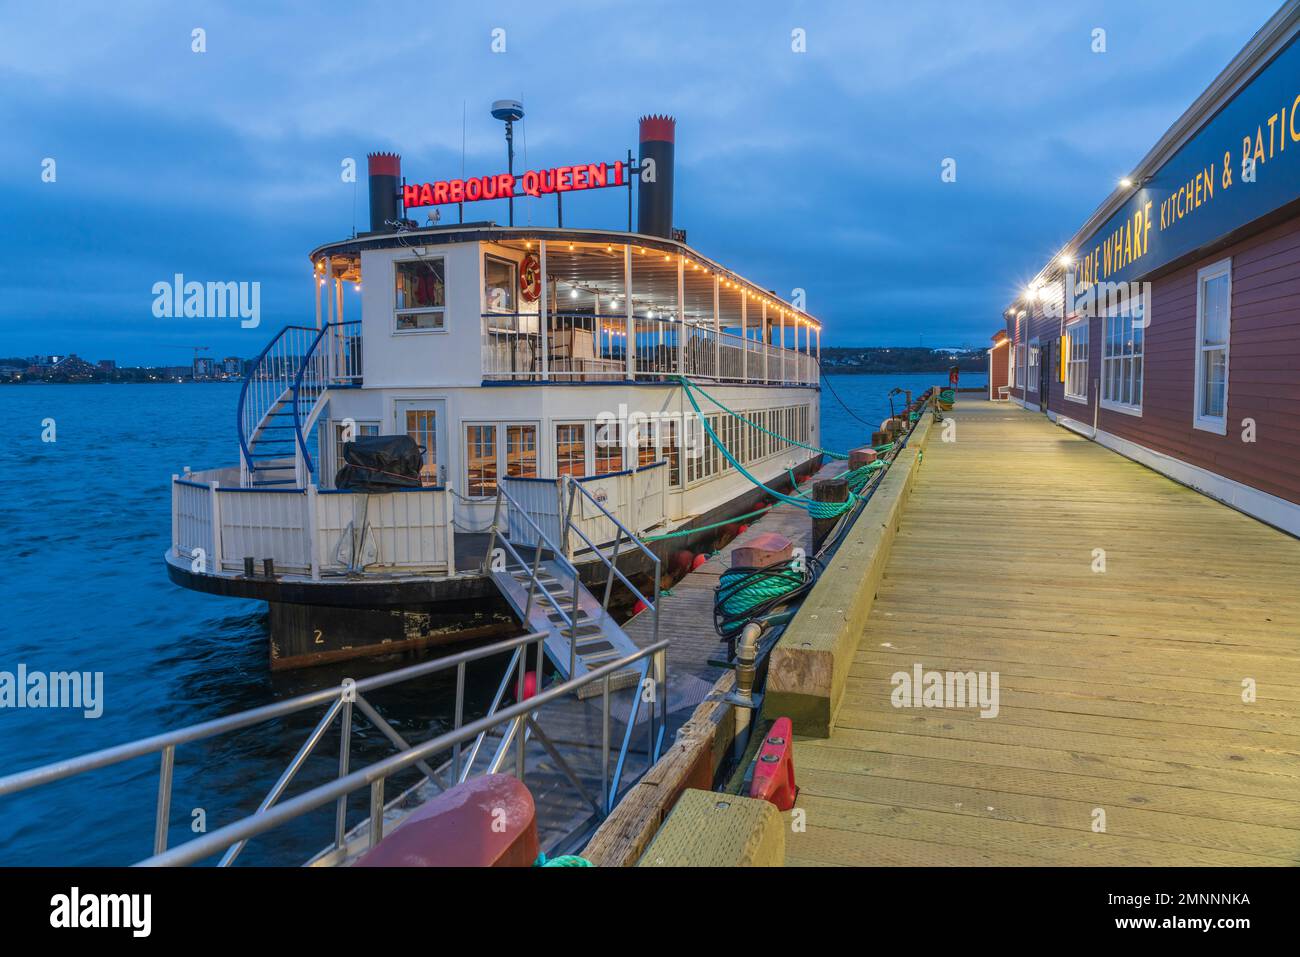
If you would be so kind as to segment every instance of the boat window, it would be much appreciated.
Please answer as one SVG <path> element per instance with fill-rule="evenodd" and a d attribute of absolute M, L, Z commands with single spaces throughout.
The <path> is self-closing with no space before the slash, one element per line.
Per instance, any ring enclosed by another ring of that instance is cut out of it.
<path fill-rule="evenodd" d="M 637 427 L 637 445 L 638 451 L 637 462 L 638 466 L 645 466 L 653 463 L 658 460 L 656 445 L 656 439 L 654 427 L 650 422 L 642 422 Z"/>
<path fill-rule="evenodd" d="M 602 422 L 597 426 L 594 455 L 595 459 L 594 474 L 604 474 L 621 471 L 624 467 L 623 462 L 623 441 L 622 422 Z"/>
<path fill-rule="evenodd" d="M 556 453 L 557 475 L 586 476 L 586 424 L 558 424 L 556 428 Z"/>
<path fill-rule="evenodd" d="M 661 441 L 665 456 L 668 461 L 669 475 L 668 479 L 670 487 L 679 487 L 681 483 L 680 464 L 680 434 L 679 421 L 675 419 L 664 419 L 660 421 L 662 426 Z"/>
<path fill-rule="evenodd" d="M 422 462 L 420 472 L 421 486 L 433 486 L 438 484 L 437 412 L 432 409 L 408 409 L 405 413 L 405 425 L 406 433 L 415 443 L 423 448 Z"/>
<path fill-rule="evenodd" d="M 506 476 L 511 477 L 537 478 L 537 425 L 510 425 L 506 427 Z"/>
<path fill-rule="evenodd" d="M 518 287 L 517 274 L 517 264 L 512 261 L 493 256 L 487 255 L 484 262 L 485 290 L 485 303 L 488 311 L 511 313 L 516 312 L 516 296 Z"/>
<path fill-rule="evenodd" d="M 396 262 L 395 317 L 395 326 L 397 332 L 420 331 L 440 331 L 444 329 L 445 317 L 445 273 L 444 262 L 441 257 L 425 257 L 418 260 Z"/>
<path fill-rule="evenodd" d="M 466 425 L 466 443 L 467 495 L 471 497 L 483 497 L 495 495 L 497 491 L 497 456 L 496 427 L 492 425 Z"/>

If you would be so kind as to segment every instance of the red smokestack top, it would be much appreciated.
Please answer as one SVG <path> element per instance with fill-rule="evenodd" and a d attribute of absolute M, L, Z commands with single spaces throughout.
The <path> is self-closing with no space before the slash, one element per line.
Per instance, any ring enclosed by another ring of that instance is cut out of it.
<path fill-rule="evenodd" d="M 675 143 L 675 120 L 672 116 L 651 114 L 640 118 L 640 142 L 657 141 Z"/>
<path fill-rule="evenodd" d="M 400 171 L 401 159 L 399 154 L 384 152 L 368 153 L 368 172 L 370 176 L 381 175 L 400 177 Z"/>

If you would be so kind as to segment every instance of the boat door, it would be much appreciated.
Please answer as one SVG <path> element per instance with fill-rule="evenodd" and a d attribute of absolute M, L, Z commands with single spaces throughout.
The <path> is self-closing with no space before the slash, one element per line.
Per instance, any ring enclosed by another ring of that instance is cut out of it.
<path fill-rule="evenodd" d="M 424 449 L 420 483 L 427 486 L 444 485 L 447 477 L 448 447 L 446 436 L 445 400 L 395 400 L 395 433 L 408 435 Z"/>

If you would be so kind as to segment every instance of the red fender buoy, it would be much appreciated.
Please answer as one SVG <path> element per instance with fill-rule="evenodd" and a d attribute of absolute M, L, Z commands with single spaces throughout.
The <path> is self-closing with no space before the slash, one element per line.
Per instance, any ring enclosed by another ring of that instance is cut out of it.
<path fill-rule="evenodd" d="M 670 561 L 670 567 L 673 572 L 679 575 L 684 573 L 690 569 L 693 558 L 693 554 L 688 550 L 683 549 L 674 552 Z"/>
<path fill-rule="evenodd" d="M 635 603 L 633 609 L 633 617 L 648 609 L 648 605 L 642 600 L 638 599 Z"/>
<path fill-rule="evenodd" d="M 691 564 L 691 571 L 696 570 L 708 561 L 709 556 L 705 553 L 698 553 L 694 558 Z"/>
<path fill-rule="evenodd" d="M 749 524 L 741 524 L 738 530 L 738 534 L 742 535 L 746 533 L 749 529 Z"/>
<path fill-rule="evenodd" d="M 780 812 L 793 808 L 798 793 L 793 762 L 792 721 L 787 717 L 780 717 L 768 732 L 758 754 L 749 796 L 772 803 Z"/>
<path fill-rule="evenodd" d="M 536 671 L 525 673 L 523 688 L 523 698 L 526 699 L 533 697 L 537 692 L 538 677 Z"/>

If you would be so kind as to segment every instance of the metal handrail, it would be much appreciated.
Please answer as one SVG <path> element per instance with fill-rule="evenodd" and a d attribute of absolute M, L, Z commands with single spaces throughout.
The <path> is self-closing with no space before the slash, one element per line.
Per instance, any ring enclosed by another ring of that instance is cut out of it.
<path fill-rule="evenodd" d="M 382 813 L 383 784 L 387 778 L 432 756 L 498 726 L 522 718 L 594 681 L 604 681 L 606 702 L 609 694 L 608 677 L 634 663 L 666 650 L 669 642 L 665 640 L 597 668 L 578 678 L 571 678 L 490 716 L 478 720 L 419 745 L 315 788 L 266 810 L 247 817 L 139 862 L 142 866 L 173 866 L 195 863 L 334 801 L 345 800 L 351 793 L 369 785 L 371 789 L 371 847 L 382 838 L 382 814 L 375 815 L 376 797 Z M 666 701 L 662 701 L 661 708 L 666 720 Z M 525 637 L 535 641 L 536 635 Z"/>
<path fill-rule="evenodd" d="M 457 723 L 461 720 L 465 671 L 469 663 L 525 647 L 544 640 L 544 633 L 532 633 L 356 681 L 350 681 L 240 713 L 219 718 L 0 777 L 0 796 L 20 792 L 154 753 L 161 754 L 154 841 L 155 854 L 165 849 L 176 751 L 177 747 L 295 714 L 328 703 L 330 712 L 321 720 L 264 801 L 263 808 L 273 805 L 306 759 L 325 728 L 341 710 L 345 729 L 341 742 L 340 771 L 346 770 L 350 739 L 351 710 L 354 702 L 394 744 L 402 740 L 364 701 L 362 694 L 379 688 L 455 668 L 458 682 Z M 437 783 L 437 774 L 430 768 L 421 768 Z M 337 838 L 342 839 L 341 817 Z"/>
<path fill-rule="evenodd" d="M 570 526 L 583 540 L 587 545 L 590 551 L 596 555 L 634 594 L 639 599 L 652 608 L 655 607 L 648 598 L 639 591 L 617 567 L 615 562 L 611 561 L 591 540 L 577 525 Z M 657 569 L 660 565 L 660 560 L 646 549 L 635 536 L 620 525 L 615 541 L 615 556 L 622 536 L 626 534 L 631 540 L 649 554 Z M 617 524 L 617 520 L 610 518 Z"/>
<path fill-rule="evenodd" d="M 319 344 L 332 324 L 327 324 L 321 328 L 311 343 L 299 366 L 291 387 L 294 426 L 297 444 L 306 468 L 306 476 L 315 475 L 315 465 L 311 458 L 303 432 L 303 425 L 299 403 L 299 399 L 304 373 L 316 357 Z M 311 384 L 312 389 L 320 385 L 316 380 L 321 377 L 315 375 Z"/>
<path fill-rule="evenodd" d="M 250 383 L 253 382 L 267 355 L 277 343 L 292 329 L 311 331 L 308 326 L 286 325 L 268 342 L 255 359 L 244 378 L 236 408 L 237 422 L 237 430 L 244 461 L 251 465 L 251 451 L 248 446 L 246 406 Z M 253 423 L 255 429 L 257 423 Z"/>

